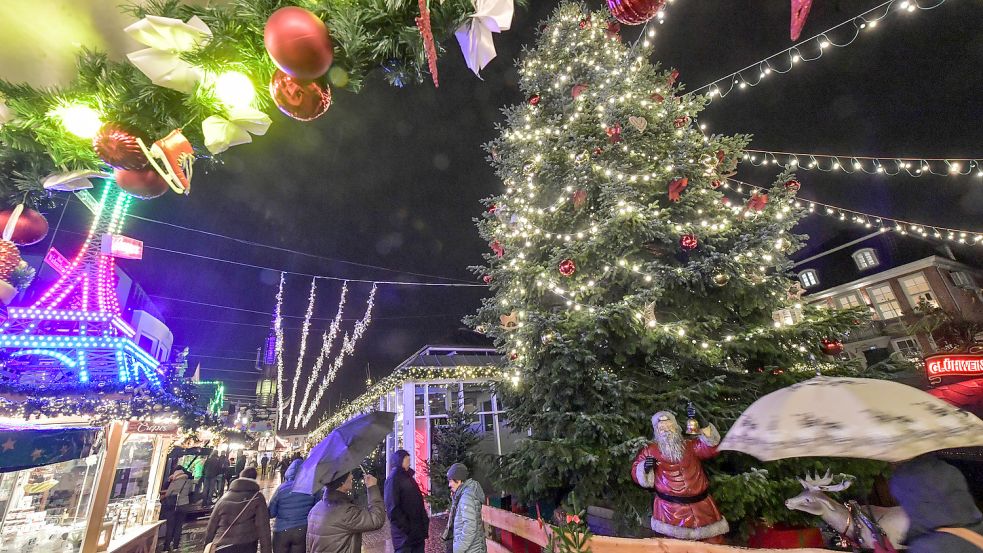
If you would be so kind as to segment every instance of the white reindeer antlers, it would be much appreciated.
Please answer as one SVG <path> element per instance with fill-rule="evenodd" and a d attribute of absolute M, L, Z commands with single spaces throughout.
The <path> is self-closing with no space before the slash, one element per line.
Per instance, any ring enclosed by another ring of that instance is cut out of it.
<path fill-rule="evenodd" d="M 828 468 L 825 474 L 821 479 L 817 474 L 812 475 L 806 474 L 805 479 L 799 479 L 800 484 L 807 490 L 829 492 L 837 492 L 845 490 L 852 484 L 852 479 L 847 475 L 843 475 L 844 480 L 837 484 L 833 484 L 834 478 Z"/>

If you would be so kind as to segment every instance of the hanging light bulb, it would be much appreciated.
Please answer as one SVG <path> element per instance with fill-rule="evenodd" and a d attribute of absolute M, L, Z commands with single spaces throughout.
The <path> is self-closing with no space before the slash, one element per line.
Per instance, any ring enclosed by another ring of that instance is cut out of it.
<path fill-rule="evenodd" d="M 98 112 L 89 106 L 81 104 L 68 104 L 57 108 L 50 114 L 59 119 L 67 131 L 81 138 L 90 139 L 97 135 L 102 123 Z"/>
<path fill-rule="evenodd" d="M 219 101 L 227 106 L 236 108 L 249 107 L 255 97 L 255 89 L 252 82 L 247 76 L 240 72 L 236 71 L 227 71 L 215 77 L 214 86 L 215 95 Z"/>

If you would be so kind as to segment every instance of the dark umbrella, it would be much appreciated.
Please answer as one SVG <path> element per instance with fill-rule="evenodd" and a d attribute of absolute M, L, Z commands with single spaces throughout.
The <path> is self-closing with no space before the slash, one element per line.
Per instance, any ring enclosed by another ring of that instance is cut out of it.
<path fill-rule="evenodd" d="M 358 467 L 392 431 L 396 413 L 378 411 L 361 415 L 348 421 L 335 429 L 313 448 L 301 467 L 294 484 L 294 492 L 314 494 L 327 484 Z"/>

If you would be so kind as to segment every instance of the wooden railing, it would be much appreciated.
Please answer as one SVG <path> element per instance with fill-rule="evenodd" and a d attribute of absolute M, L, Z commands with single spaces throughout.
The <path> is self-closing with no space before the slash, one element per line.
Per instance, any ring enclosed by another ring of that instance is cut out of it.
<path fill-rule="evenodd" d="M 591 553 L 815 553 L 830 553 L 830 550 L 810 548 L 786 550 L 764 549 L 752 549 L 679 540 L 658 538 L 640 539 L 595 536 L 590 541 Z M 552 528 L 549 524 L 542 524 L 538 521 L 489 506 L 483 506 L 482 517 L 486 526 L 496 528 L 532 542 L 541 547 L 546 547 Z M 509 548 L 491 539 L 487 539 L 488 553 L 510 553 Z"/>

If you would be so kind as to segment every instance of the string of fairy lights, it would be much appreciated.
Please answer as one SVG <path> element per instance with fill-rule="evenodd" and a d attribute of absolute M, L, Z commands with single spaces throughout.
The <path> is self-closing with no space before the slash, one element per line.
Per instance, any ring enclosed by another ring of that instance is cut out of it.
<path fill-rule="evenodd" d="M 923 4 L 915 0 L 888 0 L 864 12 L 783 50 L 697 88 L 688 94 L 694 95 L 705 94 L 711 101 L 718 98 L 723 98 L 736 89 L 741 90 L 757 86 L 774 74 L 785 74 L 801 64 L 818 60 L 833 48 L 846 48 L 855 42 L 862 34 L 875 32 L 886 18 L 895 14 L 913 15 L 919 12 L 933 10 L 944 4 L 946 0 L 937 0 L 930 4 Z"/>
<path fill-rule="evenodd" d="M 905 175 L 916 178 L 929 175 L 942 176 L 974 176 L 983 179 L 983 158 L 926 158 L 904 157 L 874 157 L 858 155 L 837 155 L 813 153 L 799 153 L 751 149 L 746 149 L 742 160 L 756 167 L 783 166 L 793 169 L 812 170 L 827 172 L 842 172 L 848 174 L 884 175 L 888 176 Z"/>

